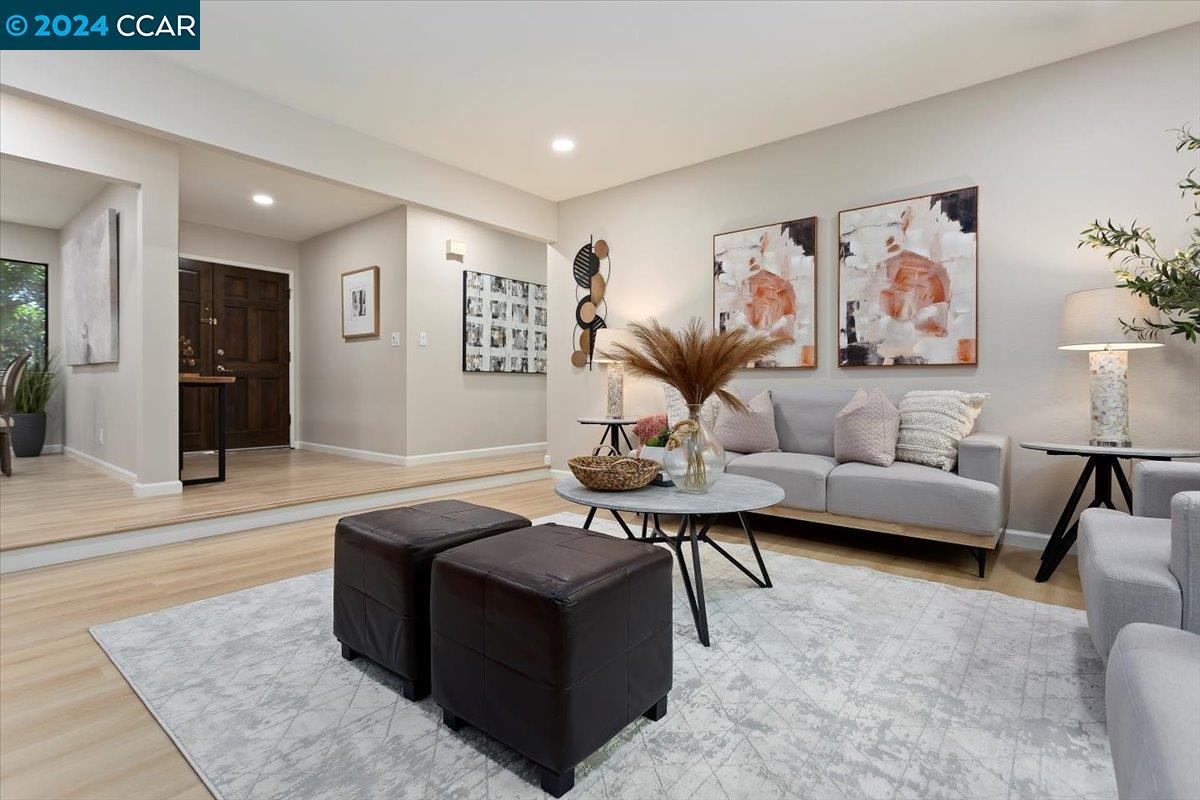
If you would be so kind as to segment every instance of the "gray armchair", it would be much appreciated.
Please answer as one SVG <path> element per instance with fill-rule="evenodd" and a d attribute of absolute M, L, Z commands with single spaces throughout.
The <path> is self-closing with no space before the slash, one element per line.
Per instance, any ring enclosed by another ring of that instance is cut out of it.
<path fill-rule="evenodd" d="M 1088 509 L 1081 515 L 1079 565 L 1089 627 L 1094 644 L 1105 661 L 1118 633 L 1125 625 L 1136 622 L 1153 623 L 1200 633 L 1200 464 L 1141 462 L 1134 469 L 1134 516 L 1107 509 Z"/>

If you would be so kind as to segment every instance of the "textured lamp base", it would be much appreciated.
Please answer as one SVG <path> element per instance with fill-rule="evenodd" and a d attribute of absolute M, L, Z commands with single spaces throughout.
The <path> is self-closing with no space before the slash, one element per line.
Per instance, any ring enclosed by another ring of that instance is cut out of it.
<path fill-rule="evenodd" d="M 620 363 L 611 363 L 607 369 L 607 392 L 606 415 L 615 419 L 624 417 L 623 400 L 623 389 L 624 365 Z"/>
<path fill-rule="evenodd" d="M 1127 375 L 1128 353 L 1124 350 L 1096 350 L 1089 353 L 1091 418 L 1091 444 L 1106 446 L 1131 446 L 1128 416 L 1128 398 Z"/>

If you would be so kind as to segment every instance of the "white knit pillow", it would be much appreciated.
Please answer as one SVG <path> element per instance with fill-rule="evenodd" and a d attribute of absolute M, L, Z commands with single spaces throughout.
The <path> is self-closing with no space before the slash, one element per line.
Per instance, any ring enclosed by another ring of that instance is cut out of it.
<path fill-rule="evenodd" d="M 743 453 L 778 452 L 780 448 L 775 423 L 774 409 L 770 390 L 765 390 L 752 399 L 746 402 L 747 411 L 743 412 L 732 409 L 723 403 L 718 414 L 714 432 L 716 440 L 728 451 Z"/>
<path fill-rule="evenodd" d="M 836 416 L 834 426 L 834 456 L 840 462 L 860 462 L 885 467 L 889 466 L 895 461 L 900 419 L 900 414 L 895 406 L 880 389 L 876 388 L 869 393 L 860 388 L 851 400 Z"/>
<path fill-rule="evenodd" d="M 679 391 L 669 385 L 663 384 L 663 390 L 666 403 L 669 427 L 673 428 L 679 422 L 689 417 L 688 405 Z M 703 422 L 711 433 L 714 429 L 722 403 L 717 396 L 713 395 L 706 399 L 702 407 L 701 416 Z"/>
<path fill-rule="evenodd" d="M 968 393 L 950 390 L 909 391 L 899 404 L 900 425 L 896 451 L 896 459 L 940 468 L 951 472 L 956 465 L 959 441 L 971 432 L 982 407 L 990 395 L 986 393 Z"/>

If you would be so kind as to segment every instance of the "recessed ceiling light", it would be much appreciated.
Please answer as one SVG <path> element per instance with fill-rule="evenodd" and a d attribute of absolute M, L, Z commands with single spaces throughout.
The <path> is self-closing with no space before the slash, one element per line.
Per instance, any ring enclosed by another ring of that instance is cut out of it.
<path fill-rule="evenodd" d="M 253 195 L 252 198 L 253 202 L 262 206 L 269 206 L 273 205 L 275 201 L 273 197 L 266 194 L 259 193 Z"/>
<path fill-rule="evenodd" d="M 557 138 L 552 143 L 552 147 L 556 152 L 563 153 L 569 152 L 573 150 L 575 146 L 574 141 L 568 138 Z"/>

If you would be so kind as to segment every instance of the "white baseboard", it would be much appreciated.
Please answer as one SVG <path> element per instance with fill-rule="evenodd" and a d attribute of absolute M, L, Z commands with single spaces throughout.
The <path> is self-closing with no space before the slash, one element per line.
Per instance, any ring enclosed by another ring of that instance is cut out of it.
<path fill-rule="evenodd" d="M 303 441 L 297 441 L 295 447 L 299 449 L 404 466 L 413 466 L 470 459 L 542 452 L 546 450 L 547 442 L 530 443 L 427 454 L 407 455 L 392 454 Z"/>
<path fill-rule="evenodd" d="M 347 457 L 397 465 L 401 466 L 405 465 L 405 456 L 379 452 L 355 449 L 331 445 L 302 441 L 297 441 L 295 445 L 296 449 L 318 452 Z"/>
<path fill-rule="evenodd" d="M 416 501 L 544 479 L 548 473 L 544 467 L 517 472 L 414 487 L 272 509 L 246 512 L 208 519 L 90 537 L 64 542 L 0 551 L 0 574 L 109 555 L 328 516 L 352 513 Z"/>
<path fill-rule="evenodd" d="M 109 472 L 126 483 L 137 484 L 137 474 L 75 448 L 63 445 L 63 452 L 72 457 Z"/>
<path fill-rule="evenodd" d="M 151 497 L 178 494 L 182 493 L 183 485 L 180 480 L 167 481 L 148 483 L 134 482 L 133 487 L 134 495 L 138 497 Z"/>
<path fill-rule="evenodd" d="M 41 455 L 56 454 L 60 454 L 64 452 L 64 448 L 62 444 L 48 444 L 43 446 L 41 453 Z"/>
<path fill-rule="evenodd" d="M 551 477 L 557 479 L 573 477 L 572 473 L 568 470 L 552 468 L 548 470 Z"/>

